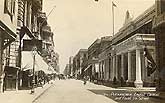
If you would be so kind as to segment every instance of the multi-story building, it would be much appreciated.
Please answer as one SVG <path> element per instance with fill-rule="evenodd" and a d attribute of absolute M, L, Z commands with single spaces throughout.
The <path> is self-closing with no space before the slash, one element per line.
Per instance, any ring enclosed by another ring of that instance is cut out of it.
<path fill-rule="evenodd" d="M 119 29 L 119 30 L 114 36 L 110 37 L 111 36 L 100 38 L 102 39 L 97 39 L 88 49 L 88 65 L 85 69 L 85 74 L 91 78 L 92 80 L 95 79 L 102 82 L 111 84 L 115 82 L 116 83 L 114 84 L 119 83 L 123 86 L 123 85 L 139 87 L 146 86 L 155 86 L 156 74 L 155 70 L 152 70 L 155 63 L 154 64 L 155 58 L 155 35 L 153 31 L 152 30 L 152 25 L 154 21 L 153 21 L 156 14 L 155 9 L 155 5 L 153 5 L 153 6 L 149 8 L 139 16 L 133 20 L 130 15 L 128 10 L 126 13 L 126 16 L 125 21 L 122 28 Z M 144 52 L 148 54 L 143 55 Z M 152 63 L 150 62 L 148 61 L 152 61 Z"/>
<path fill-rule="evenodd" d="M 99 81 L 109 82 L 110 73 L 110 69 L 108 68 L 111 68 L 110 61 L 112 60 L 109 58 L 110 56 L 111 51 L 112 53 L 111 48 L 111 43 L 112 37 L 110 36 L 106 36 L 101 38 L 100 50 L 100 54 L 98 55 L 99 63 L 99 70 L 97 70 L 95 77 L 96 79 L 97 77 Z"/>
<path fill-rule="evenodd" d="M 6 85 L 7 87 L 9 86 L 8 83 L 14 82 L 12 83 L 12 88 L 15 88 L 16 90 L 17 81 L 16 83 L 17 77 L 16 75 L 8 77 L 11 80 L 7 82 L 7 85 L 5 82 L 7 81 L 4 80 L 8 79 L 6 77 L 6 73 L 10 74 L 14 73 L 17 74 L 18 69 L 16 65 L 16 61 L 15 60 L 17 55 L 17 51 L 10 51 L 10 46 L 15 44 L 13 43 L 18 37 L 18 35 L 16 33 L 17 19 L 18 9 L 18 3 L 14 0 L 1 0 L 0 3 L 0 36 L 0 92 L 2 92 L 4 88 L 3 89 L 5 83 Z M 13 58 L 10 58 L 11 57 Z"/>
<path fill-rule="evenodd" d="M 87 49 L 80 49 L 79 51 L 73 59 L 73 66 L 74 76 L 78 79 L 84 78 L 83 77 L 83 63 L 84 59 L 87 55 Z"/>
<path fill-rule="evenodd" d="M 73 56 L 72 56 L 70 57 L 69 58 L 69 66 L 70 72 L 70 76 L 73 76 Z"/>
<path fill-rule="evenodd" d="M 29 79 L 30 78 L 25 78 L 28 77 L 29 68 L 33 69 L 32 68 L 31 65 L 28 69 L 24 67 L 27 61 L 24 60 L 27 60 L 23 58 L 27 57 L 24 55 L 29 55 L 33 54 L 31 52 L 34 46 L 38 47 L 37 48 L 37 51 L 41 51 L 42 48 L 41 44 L 41 40 L 40 42 L 39 37 L 40 33 L 39 35 L 40 28 L 38 20 L 38 15 L 42 10 L 42 0 L 18 0 L 18 8 L 17 25 L 17 33 L 19 36 L 18 40 L 19 48 L 17 48 L 18 52 L 18 57 L 17 62 L 18 60 L 17 64 L 21 69 L 19 73 L 18 80 L 19 78 L 19 85 L 17 85 L 21 88 L 23 86 L 25 86 Z M 29 59 L 32 63 L 32 58 L 34 57 L 30 56 Z M 29 64 L 32 65 L 32 64 L 33 63 Z M 39 55 L 38 56 L 40 59 Z"/>
<path fill-rule="evenodd" d="M 21 35 L 20 42 L 20 49 L 21 47 L 21 42 L 23 38 L 23 49 L 22 51 L 27 51 L 31 52 L 35 46 L 36 48 L 37 46 L 37 51 L 39 55 L 38 57 L 42 60 L 38 61 L 38 66 L 40 66 L 42 67 L 38 67 L 37 66 L 36 71 L 42 71 L 46 73 L 46 74 L 55 73 L 59 68 L 59 57 L 58 53 L 55 52 L 53 37 L 54 35 L 52 31 L 51 32 L 51 27 L 49 26 L 47 22 L 47 18 L 46 13 L 42 12 L 42 0 L 34 0 L 30 1 L 26 0 L 20 0 L 20 9 L 25 8 L 23 9 L 24 11 L 22 16 L 20 12 L 20 18 L 23 16 L 28 17 L 22 20 L 24 20 L 23 28 L 22 26 L 20 30 Z M 27 68 L 25 64 L 29 64 L 27 62 L 23 61 L 22 61 L 24 65 L 22 65 L 23 71 L 27 70 L 30 70 L 26 72 L 29 72 L 30 72 L 31 67 L 28 69 Z M 29 85 L 26 81 L 26 79 L 25 77 L 24 81 L 25 84 L 24 85 L 29 87 Z M 27 74 L 29 73 L 24 72 L 25 76 L 26 77 L 29 78 Z M 24 56 L 28 53 L 24 53 L 22 56 L 26 57 Z M 22 11 L 21 9 L 20 11 Z M 21 52 L 21 48 L 20 51 Z M 21 53 L 19 54 L 21 55 Z M 28 55 L 30 55 L 29 53 Z M 42 62 L 42 64 L 40 63 Z M 40 65 L 44 65 L 42 66 Z"/>
<path fill-rule="evenodd" d="M 49 67 L 54 70 L 55 69 L 59 70 L 59 55 L 54 50 L 53 34 L 50 27 L 47 23 L 47 19 L 46 14 L 42 12 L 42 8 L 43 2 L 42 0 L 2 0 L 0 4 L 0 35 L 0 55 L 0 87 L 0 91 L 7 90 L 17 90 L 19 86 L 21 86 L 22 85 L 25 72 L 26 69 L 27 71 L 27 67 L 22 64 L 26 64 L 25 54 L 32 55 L 32 51 L 34 46 L 38 47 L 37 48 L 37 54 L 36 58 L 40 59 L 40 61 L 36 60 L 39 62 L 37 63 L 42 62 L 42 63 L 46 68 L 50 69 Z M 44 57 L 44 50 L 48 51 L 48 56 Z M 42 68 L 42 70 L 48 73 L 51 73 L 47 70 Z M 42 60 L 41 55 L 47 60 Z M 27 51 L 30 53 L 25 53 L 25 51 Z M 33 57 L 29 58 L 30 61 Z M 34 63 L 32 62 L 32 60 L 30 64 Z M 27 80 L 27 78 L 24 79 L 25 80 Z M 47 64 L 44 63 L 46 62 Z M 26 67 L 25 69 L 24 66 Z M 40 69 L 41 71 L 41 66 Z"/>
<path fill-rule="evenodd" d="M 154 86 L 154 82 L 156 78 L 156 75 L 154 71 L 152 72 L 154 73 L 150 73 L 149 74 L 150 70 L 148 67 L 149 64 L 148 59 L 143 54 L 143 52 L 144 54 L 146 47 L 154 61 L 155 57 L 155 36 L 152 31 L 152 26 L 153 18 L 155 15 L 155 6 L 153 6 L 148 9 L 142 14 L 138 17 L 136 19 L 132 20 L 129 15 L 129 14 L 128 10 L 126 14 L 126 19 L 124 24 L 123 26 L 114 36 L 107 39 L 107 44 L 104 44 L 102 49 L 101 50 L 101 46 L 98 54 L 99 64 L 98 80 L 102 80 L 103 82 L 107 82 L 111 84 L 115 81 L 119 83 L 123 82 L 122 83 L 123 85 L 139 87 L 146 86 Z"/>
<path fill-rule="evenodd" d="M 95 80 L 101 81 L 104 80 L 104 76 L 106 76 L 103 74 L 108 74 L 108 72 L 105 68 L 104 65 L 105 67 L 105 63 L 109 63 L 104 61 L 106 60 L 107 62 L 107 58 L 108 56 L 104 54 L 110 51 L 105 50 L 111 46 L 111 38 L 113 37 L 109 36 L 104 36 L 106 37 L 100 37 L 102 38 L 98 39 L 95 41 L 94 42 L 88 49 L 88 53 L 87 64 L 86 62 L 87 66 L 85 68 L 85 75 L 90 77 L 92 81 Z"/>
<path fill-rule="evenodd" d="M 155 76 L 155 72 L 151 75 L 149 74 L 147 58 L 143 55 L 145 48 L 147 48 L 149 52 L 152 56 L 152 58 L 155 58 L 155 36 L 152 31 L 152 26 L 153 18 L 155 15 L 155 6 L 152 6 L 135 19 L 131 21 L 126 22 L 120 30 L 116 34 L 112 39 L 112 45 L 113 45 L 112 49 L 113 49 L 115 53 L 111 55 L 113 56 L 111 57 L 115 60 L 111 63 L 115 65 L 113 65 L 113 78 L 115 77 L 119 80 L 121 81 L 122 80 L 126 82 L 130 85 L 132 85 L 136 87 L 149 86 L 153 86 L 154 84 Z M 127 12 L 125 16 L 129 17 L 128 14 Z M 126 20 L 131 20 L 128 18 L 126 18 Z"/>
<path fill-rule="evenodd" d="M 43 38 L 43 37 L 46 33 L 44 32 L 43 34 L 43 27 L 47 26 L 47 20 L 46 14 L 44 13 L 42 13 L 42 0 L 19 0 L 14 2 L 14 0 L 5 0 L 5 2 L 9 2 L 9 5 L 12 5 L 11 4 L 16 6 L 15 10 L 12 8 L 11 7 L 13 13 L 17 13 L 15 16 L 17 24 L 15 27 L 16 32 L 18 36 L 17 37 L 15 41 L 8 47 L 8 65 L 6 65 L 5 82 L 5 86 L 4 86 L 6 90 L 9 89 L 16 89 L 20 86 L 24 85 L 24 82 L 26 85 L 26 79 L 28 78 L 24 78 L 26 74 L 25 70 L 29 70 L 23 66 L 26 66 L 21 64 L 26 64 L 24 58 L 26 57 L 25 54 L 27 55 L 31 55 L 33 53 L 31 53 L 34 46 L 38 47 L 37 48 L 38 56 L 41 60 L 45 66 L 46 67 L 50 67 L 47 69 L 53 69 L 53 67 L 55 67 L 57 63 L 57 57 L 58 59 L 57 52 L 56 54 L 53 50 L 54 48 L 53 37 L 53 33 L 50 31 L 50 27 L 48 28 L 48 32 L 51 32 L 50 35 L 51 36 L 45 36 L 49 38 Z M 50 44 L 52 47 L 52 49 L 48 48 L 50 49 L 48 50 L 51 55 L 49 58 L 52 58 L 50 62 L 48 58 L 46 61 L 49 64 L 45 64 L 41 57 L 40 56 L 44 48 L 42 48 L 44 44 Z M 15 70 L 16 71 L 10 72 L 14 69 L 11 70 L 11 67 L 20 67 L 19 72 Z M 10 17 L 14 24 L 14 15 L 7 11 L 4 11 L 8 13 L 9 13 Z M 45 68 L 45 72 L 47 72 L 48 74 L 48 72 Z M 8 6 L 8 3 L 4 5 Z M 19 81 L 17 82 L 16 82 L 17 79 Z M 5 42 L 8 44 L 11 44 L 9 43 Z M 41 15 L 45 14 L 44 16 Z M 32 70 L 32 67 L 28 67 L 31 68 Z M 14 80 L 15 80 L 15 82 L 13 82 Z M 31 63 L 32 65 L 32 60 Z M 27 75 L 28 77 L 28 72 Z M 13 78 L 10 77 L 12 76 Z M 18 10 L 18 14 L 17 12 Z"/>
<path fill-rule="evenodd" d="M 66 64 L 65 68 L 63 74 L 64 72 L 64 75 L 68 77 L 70 75 L 70 71 L 69 64 Z"/>
<path fill-rule="evenodd" d="M 52 31 L 51 32 L 51 27 L 48 25 L 47 20 L 46 13 L 40 12 L 38 19 L 39 18 L 38 22 L 39 20 L 40 24 L 40 32 L 39 39 L 42 40 L 42 49 L 41 54 L 45 61 L 56 71 L 58 71 L 59 67 L 59 56 L 57 52 L 55 52 L 54 48 L 55 50 L 55 47 L 53 37 L 54 35 Z"/>
<path fill-rule="evenodd" d="M 87 51 L 88 56 L 87 59 L 87 63 L 84 64 L 86 64 L 86 68 L 84 70 L 85 75 L 90 77 L 90 78 L 92 81 L 94 77 L 96 77 L 98 71 L 99 61 L 98 56 L 100 53 L 100 51 L 101 39 L 96 39 L 89 47 Z"/>

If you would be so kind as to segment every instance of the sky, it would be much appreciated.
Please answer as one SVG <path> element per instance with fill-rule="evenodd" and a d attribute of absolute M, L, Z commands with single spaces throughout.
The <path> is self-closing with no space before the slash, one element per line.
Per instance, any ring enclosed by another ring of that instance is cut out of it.
<path fill-rule="evenodd" d="M 108 36 L 112 35 L 112 4 L 112 0 L 98 0 L 100 1 L 96 2 L 93 0 L 43 0 L 44 2 L 43 7 L 43 11 L 47 13 L 48 19 L 48 23 L 51 27 L 53 33 L 54 31 L 54 36 L 55 50 L 60 56 L 60 71 L 62 72 L 69 61 L 69 56 L 74 56 L 78 53 L 79 49 L 87 49 L 96 39 L 104 36 Z M 153 0 L 113 0 L 117 7 L 115 7 L 114 11 L 115 23 L 114 28 L 115 26 L 115 33 L 122 27 L 125 19 L 125 15 L 127 10 L 128 10 L 133 18 L 135 18 L 141 14 L 148 8 L 153 5 L 155 1 Z M 52 9 L 54 9 L 53 10 L 49 16 L 48 15 Z"/>

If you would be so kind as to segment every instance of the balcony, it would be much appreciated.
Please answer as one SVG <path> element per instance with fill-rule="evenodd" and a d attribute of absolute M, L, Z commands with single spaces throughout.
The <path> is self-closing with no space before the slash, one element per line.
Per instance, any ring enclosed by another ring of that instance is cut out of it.
<path fill-rule="evenodd" d="M 45 26 L 47 24 L 47 20 L 46 13 L 44 12 L 39 12 L 38 15 L 37 20 L 38 18 L 39 22 L 42 22 L 40 23 L 44 22 Z"/>
<path fill-rule="evenodd" d="M 52 34 L 51 29 L 51 27 L 47 25 L 42 27 L 42 31 L 45 32 Z"/>
<path fill-rule="evenodd" d="M 48 40 L 43 40 L 43 44 L 44 43 L 48 45 L 52 45 L 52 41 Z"/>

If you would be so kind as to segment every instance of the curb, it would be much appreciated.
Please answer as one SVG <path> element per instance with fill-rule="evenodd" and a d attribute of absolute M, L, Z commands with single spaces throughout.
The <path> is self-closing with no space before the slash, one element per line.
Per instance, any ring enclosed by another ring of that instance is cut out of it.
<path fill-rule="evenodd" d="M 51 85 L 42 92 L 32 100 L 32 103 L 33 103 L 39 98 L 50 88 L 55 84 L 53 84 Z"/>

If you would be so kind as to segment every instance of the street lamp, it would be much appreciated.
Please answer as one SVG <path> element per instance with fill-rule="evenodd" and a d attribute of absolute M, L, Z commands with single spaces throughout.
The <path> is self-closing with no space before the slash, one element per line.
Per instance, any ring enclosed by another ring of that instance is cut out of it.
<path fill-rule="evenodd" d="M 37 53 L 37 47 L 35 45 L 32 49 L 33 59 L 33 72 L 32 85 L 31 94 L 33 94 L 35 90 L 34 91 L 35 78 L 35 57 Z"/>

